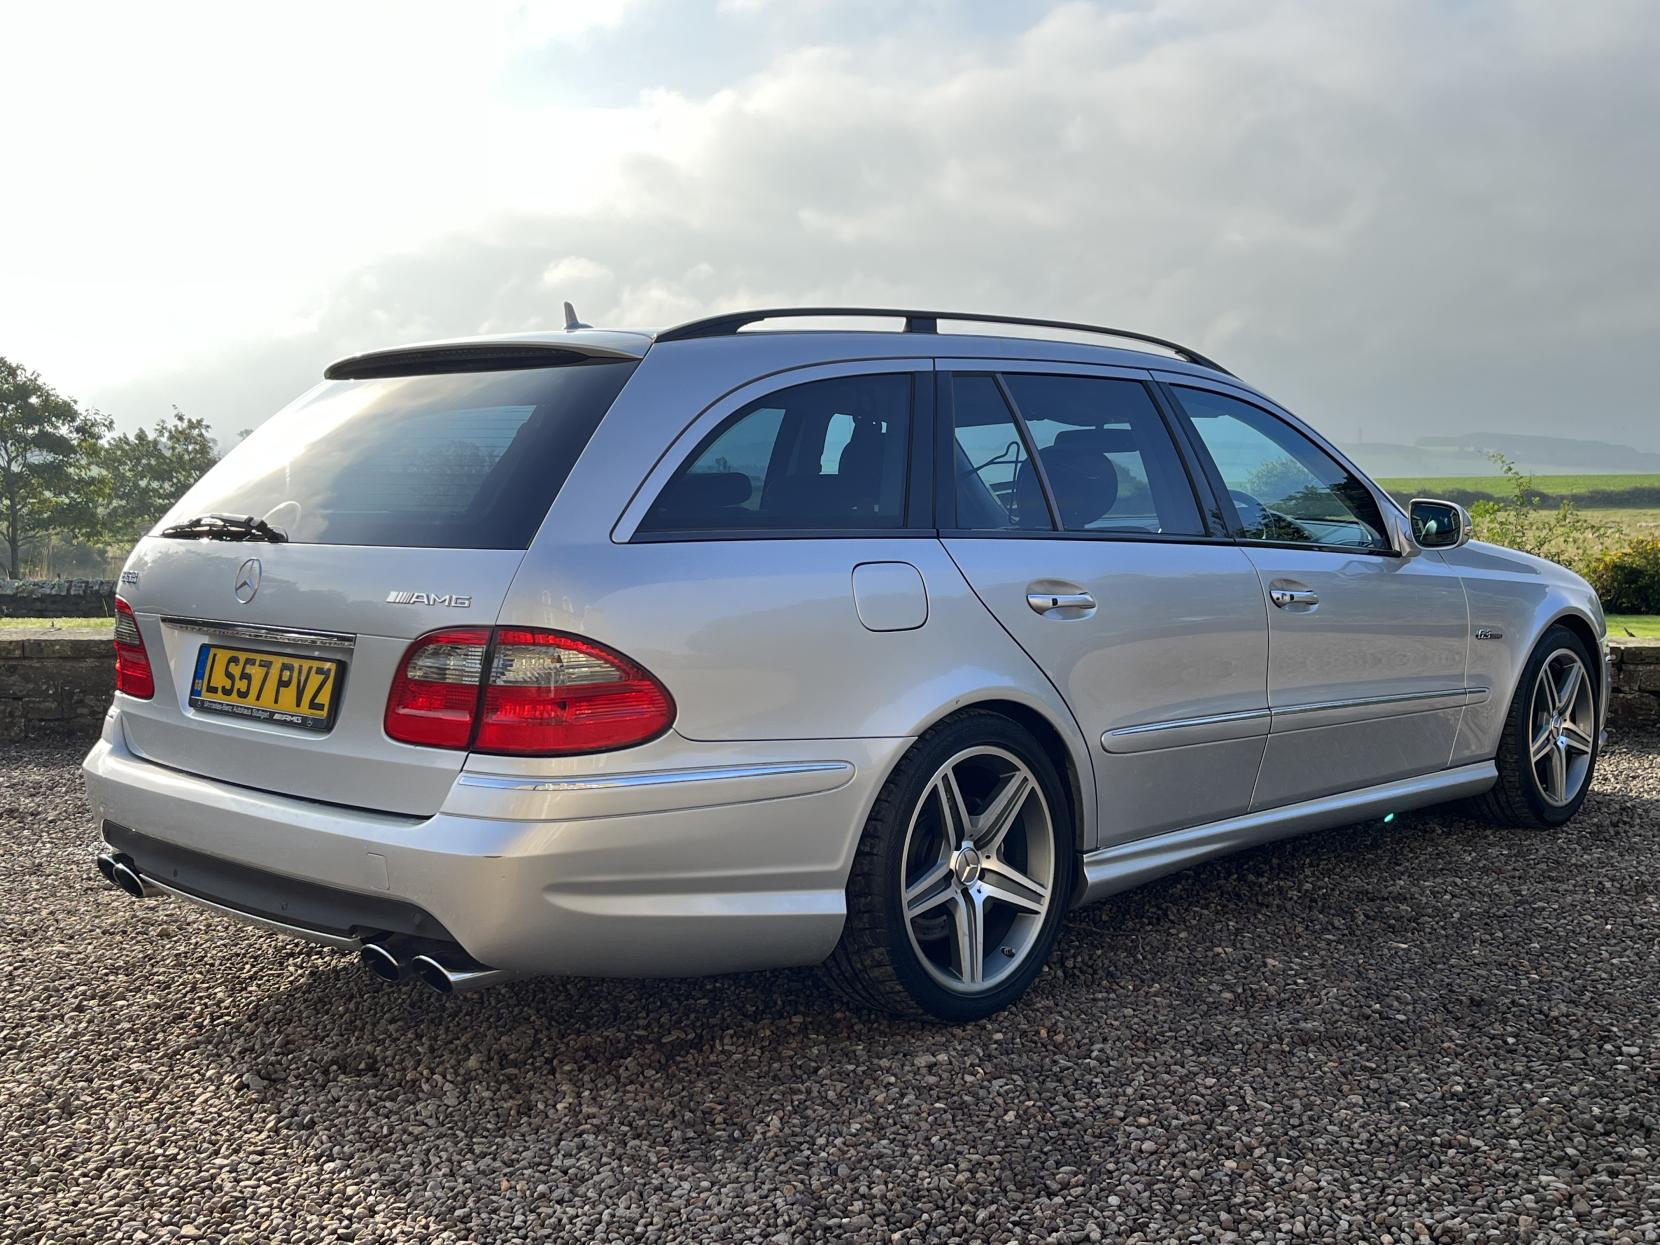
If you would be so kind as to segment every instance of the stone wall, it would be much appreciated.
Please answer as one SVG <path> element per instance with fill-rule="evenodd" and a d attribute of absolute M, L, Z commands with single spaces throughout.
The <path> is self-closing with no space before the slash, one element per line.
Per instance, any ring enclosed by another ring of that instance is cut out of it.
<path fill-rule="evenodd" d="M 113 693 L 113 652 L 108 632 L 52 634 L 41 629 L 8 633 L 0 630 L 0 742 L 50 736 L 95 737 Z M 1617 729 L 1660 726 L 1660 640 L 1610 639 L 1614 688 L 1608 722 Z"/>
<path fill-rule="evenodd" d="M 0 618 L 70 618 L 113 617 L 116 582 L 112 580 L 80 579 L 58 580 L 12 580 L 0 578 Z"/>
<path fill-rule="evenodd" d="M 1613 693 L 1609 713 L 1609 723 L 1622 726 L 1654 726 L 1660 723 L 1660 639 L 1627 639 L 1610 639 L 1610 652 L 1612 660 Z"/>
<path fill-rule="evenodd" d="M 101 631 L 55 635 L 36 630 L 13 632 L 0 630 L 0 742 L 52 736 L 95 738 L 113 694 L 113 650 L 110 635 Z"/>

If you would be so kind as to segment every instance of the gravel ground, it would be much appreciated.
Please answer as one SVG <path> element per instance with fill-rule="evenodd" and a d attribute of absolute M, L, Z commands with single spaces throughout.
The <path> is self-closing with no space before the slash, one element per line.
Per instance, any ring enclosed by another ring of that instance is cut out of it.
<path fill-rule="evenodd" d="M 1625 738 L 1607 752 L 1593 797 L 1571 828 L 1547 834 L 1497 830 L 1437 812 L 1335 831 L 1212 864 L 1071 918 L 1054 964 L 1020 1008 L 955 1031 L 849 1014 L 806 972 L 667 983 L 541 981 L 454 999 L 373 981 L 346 957 L 263 936 L 166 901 L 137 904 L 101 884 L 72 748 L 13 749 L 0 767 L 7 850 L 0 870 L 0 1241 L 800 1240 L 1660 1240 L 1660 883 L 1660 738 Z"/>

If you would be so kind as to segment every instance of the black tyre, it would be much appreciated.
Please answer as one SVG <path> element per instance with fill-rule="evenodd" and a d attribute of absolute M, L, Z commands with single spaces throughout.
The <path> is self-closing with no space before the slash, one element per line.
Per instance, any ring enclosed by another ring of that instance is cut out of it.
<path fill-rule="evenodd" d="M 1070 895 L 1074 835 L 1065 791 L 1054 766 L 1029 730 L 990 711 L 969 711 L 941 723 L 918 738 L 881 789 L 863 832 L 848 884 L 846 924 L 840 942 L 823 968 L 832 985 L 856 1003 L 900 1015 L 961 1023 L 989 1015 L 1018 1000 L 1038 975 L 1052 950 Z"/>
<path fill-rule="evenodd" d="M 1472 801 L 1475 812 L 1496 824 L 1540 828 L 1563 825 L 1576 814 L 1590 790 L 1598 751 L 1598 698 L 1600 687 L 1593 656 L 1579 636 L 1564 626 L 1554 626 L 1545 633 L 1524 667 L 1506 721 L 1496 756 L 1498 779 L 1492 790 Z"/>

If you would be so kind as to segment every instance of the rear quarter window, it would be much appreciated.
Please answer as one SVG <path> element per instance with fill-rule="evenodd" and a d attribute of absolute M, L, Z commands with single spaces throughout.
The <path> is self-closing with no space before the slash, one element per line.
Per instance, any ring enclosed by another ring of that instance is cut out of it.
<path fill-rule="evenodd" d="M 297 543 L 435 548 L 521 549 L 527 547 L 579 454 L 634 369 L 633 361 L 605 361 L 496 372 L 447 373 L 327 382 L 262 425 L 196 484 L 154 530 L 209 512 L 262 517 Z"/>
<path fill-rule="evenodd" d="M 880 530 L 904 525 L 914 379 L 906 372 L 832 378 L 790 387 L 753 401 L 722 422 L 675 472 L 651 506 L 638 530 L 643 534 L 693 532 Z"/>

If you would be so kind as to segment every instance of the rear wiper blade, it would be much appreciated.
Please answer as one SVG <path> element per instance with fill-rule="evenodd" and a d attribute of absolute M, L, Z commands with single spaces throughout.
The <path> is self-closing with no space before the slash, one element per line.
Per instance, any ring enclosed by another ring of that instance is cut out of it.
<path fill-rule="evenodd" d="M 284 544 L 289 539 L 285 532 L 254 516 L 240 516 L 218 513 L 210 513 L 163 529 L 160 535 L 165 538 L 240 541 L 256 540 Z"/>

